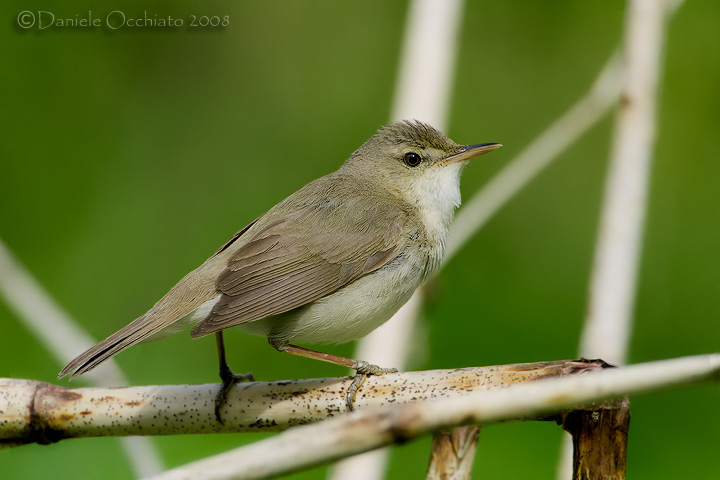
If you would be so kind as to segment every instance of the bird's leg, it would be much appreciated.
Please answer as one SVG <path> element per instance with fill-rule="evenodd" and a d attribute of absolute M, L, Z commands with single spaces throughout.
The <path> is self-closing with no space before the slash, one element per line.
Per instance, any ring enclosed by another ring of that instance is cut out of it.
<path fill-rule="evenodd" d="M 297 346 L 281 341 L 269 339 L 269 343 L 279 351 L 308 358 L 319 360 L 350 368 L 356 371 L 356 374 L 346 393 L 346 403 L 350 411 L 355 411 L 353 403 L 355 399 L 356 394 L 363 384 L 368 375 L 381 375 L 387 373 L 395 373 L 399 370 L 392 368 L 382 368 L 364 361 L 359 361 L 325 353 L 320 352 Z"/>
<path fill-rule="evenodd" d="M 254 381 L 253 373 L 241 374 L 234 374 L 227 363 L 226 358 L 223 335 L 222 331 L 215 333 L 218 353 L 219 367 L 219 374 L 222 382 L 222 386 L 215 399 L 215 416 L 219 423 L 224 424 L 220 414 L 220 410 L 227 400 L 227 395 L 232 387 L 237 383 L 248 381 Z"/>

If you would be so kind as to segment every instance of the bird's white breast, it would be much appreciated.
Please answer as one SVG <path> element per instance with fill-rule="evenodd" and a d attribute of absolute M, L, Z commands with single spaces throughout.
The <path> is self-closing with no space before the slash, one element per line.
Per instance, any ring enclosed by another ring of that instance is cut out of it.
<path fill-rule="evenodd" d="M 461 204 L 460 183 L 460 174 L 463 167 L 461 163 L 444 166 L 430 166 L 419 179 L 413 183 L 410 191 L 407 196 L 408 200 L 416 204 L 426 230 L 431 260 L 434 264 L 427 273 L 431 273 L 436 270 L 444 254 L 447 234 L 449 226 L 452 221 L 455 209 Z"/>
<path fill-rule="evenodd" d="M 463 164 L 457 163 L 444 166 L 429 166 L 425 172 L 412 183 L 406 198 L 410 202 L 416 204 L 420 211 L 425 224 L 429 232 L 437 232 L 445 234 L 454 214 L 454 210 L 461 204 L 460 185 L 460 175 Z"/>

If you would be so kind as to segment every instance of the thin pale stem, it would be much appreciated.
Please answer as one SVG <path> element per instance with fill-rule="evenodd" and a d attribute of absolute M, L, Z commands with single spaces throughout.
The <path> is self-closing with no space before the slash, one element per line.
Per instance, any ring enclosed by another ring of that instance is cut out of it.
<path fill-rule="evenodd" d="M 0 240 L 0 293 L 19 319 L 57 360 L 59 364 L 64 364 L 68 358 L 72 358 L 78 351 L 83 351 L 96 343 L 62 307 L 54 300 L 50 294 L 32 275 Z M 163 469 L 161 457 L 151 440 L 144 438 L 125 438 L 121 440 L 124 450 L 137 475 L 147 475 Z M 86 377 L 91 383 L 102 386 L 115 386 L 128 384 L 125 376 L 114 361 L 110 360 L 102 371 L 89 372 Z"/>
<path fill-rule="evenodd" d="M 669 8 L 667 1 L 649 0 L 632 0 L 628 5 L 623 53 L 624 69 L 622 97 L 614 135 L 591 279 L 588 312 L 581 340 L 581 354 L 601 358 L 612 363 L 623 364 L 626 360 L 630 335 L 643 233 L 647 207 L 647 195 L 651 169 L 655 131 L 657 94 L 665 26 Z"/>
<path fill-rule="evenodd" d="M 464 4 L 463 0 L 414 0 L 409 3 L 390 120 L 417 119 L 426 122 L 441 130 L 446 130 L 455 67 L 459 45 L 458 41 Z M 408 303 L 395 314 L 391 320 L 358 342 L 356 356 L 378 364 L 403 369 L 407 363 L 422 301 L 422 291 L 416 291 Z M 387 454 L 375 452 L 367 456 L 356 456 L 338 464 L 329 477 L 338 480 L 358 479 L 369 480 L 382 478 L 387 460 Z"/>
<path fill-rule="evenodd" d="M 590 287 L 588 310 L 580 340 L 580 354 L 622 364 L 627 358 L 641 244 L 645 218 L 651 156 L 654 133 L 656 93 L 660 72 L 659 66 L 665 34 L 666 17 L 671 16 L 682 4 L 683 0 L 652 1 L 648 2 L 631 1 L 628 6 L 625 28 L 623 77 L 622 94 L 624 99 L 618 115 L 597 241 Z M 571 479 L 573 447 L 571 437 L 565 436 L 557 474 L 558 480 Z"/>

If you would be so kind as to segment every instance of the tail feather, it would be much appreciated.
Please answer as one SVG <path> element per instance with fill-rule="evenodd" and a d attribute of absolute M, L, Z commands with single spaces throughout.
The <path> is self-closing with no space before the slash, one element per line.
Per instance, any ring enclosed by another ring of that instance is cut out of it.
<path fill-rule="evenodd" d="M 155 323 L 149 322 L 146 314 L 110 336 L 81 354 L 74 359 L 59 373 L 58 379 L 72 373 L 70 380 L 84 373 L 91 370 L 97 366 L 121 351 L 142 341 L 159 332 L 163 326 L 161 323 Z"/>
<path fill-rule="evenodd" d="M 59 374 L 59 379 L 70 374 L 72 379 L 90 370 L 123 350 L 143 341 L 157 339 L 181 330 L 191 322 L 201 321 L 209 312 L 217 294 L 213 281 L 224 265 L 217 254 L 182 279 L 145 314 L 72 360 Z"/>
<path fill-rule="evenodd" d="M 145 314 L 72 360 L 59 374 L 59 379 L 70 374 L 72 379 L 94 368 L 118 353 L 138 343 L 148 340 L 154 340 L 178 332 L 192 323 L 196 323 L 204 319 L 219 298 L 215 283 L 215 279 L 226 266 L 227 256 L 232 252 L 229 248 L 243 233 L 256 222 L 252 223 L 239 232 L 217 252 L 196 269 L 185 276 Z"/>

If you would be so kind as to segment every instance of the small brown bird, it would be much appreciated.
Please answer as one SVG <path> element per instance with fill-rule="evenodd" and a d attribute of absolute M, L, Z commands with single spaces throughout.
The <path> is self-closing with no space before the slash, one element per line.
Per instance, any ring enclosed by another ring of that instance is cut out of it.
<path fill-rule="evenodd" d="M 311 182 L 239 231 L 212 256 L 184 278 L 142 316 L 72 360 L 58 375 L 76 377 L 135 344 L 175 334 L 194 324 L 190 336 L 195 339 L 215 332 L 223 386 L 216 399 L 216 417 L 221 421 L 220 410 L 233 383 L 253 378 L 249 375 L 234 375 L 226 363 L 222 329 L 236 326 L 250 333 L 266 336 L 275 349 L 356 369 L 357 374 L 345 397 L 350 410 L 356 392 L 367 376 L 397 371 L 304 348 L 295 343 L 319 344 L 342 343 L 364 336 L 389 319 L 439 265 L 444 252 L 448 228 L 460 199 L 460 173 L 467 160 L 502 146 L 496 143 L 460 146 L 426 123 L 403 121 L 382 128 L 349 157 L 337 171 Z"/>

